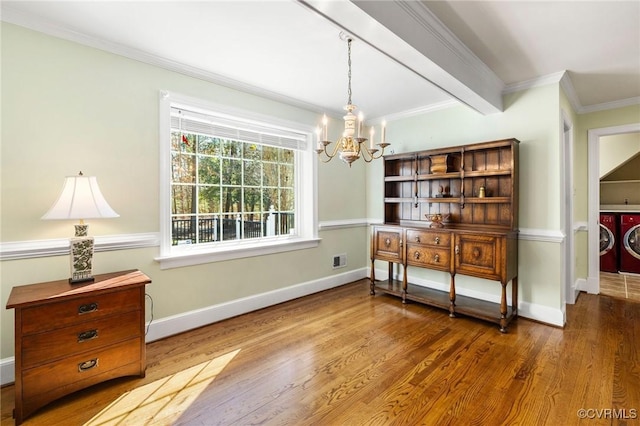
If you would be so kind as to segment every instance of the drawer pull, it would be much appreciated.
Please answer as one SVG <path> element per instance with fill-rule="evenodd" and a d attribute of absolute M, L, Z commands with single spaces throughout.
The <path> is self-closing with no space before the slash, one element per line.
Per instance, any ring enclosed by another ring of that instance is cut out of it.
<path fill-rule="evenodd" d="M 455 254 L 459 254 L 460 252 L 459 245 L 456 245 L 455 248 Z"/>
<path fill-rule="evenodd" d="M 473 257 L 476 259 L 480 257 L 481 253 L 480 249 L 476 247 L 475 247 L 473 251 Z"/>
<path fill-rule="evenodd" d="M 89 313 L 94 312 L 98 310 L 98 304 L 95 302 L 87 304 L 81 305 L 78 308 L 78 314 L 80 314 L 80 315 Z"/>
<path fill-rule="evenodd" d="M 386 238 L 385 241 L 385 246 L 388 247 L 390 246 L 391 242 L 392 241 L 388 238 Z"/>
<path fill-rule="evenodd" d="M 98 366 L 98 358 L 94 358 L 94 359 L 89 360 L 78 364 L 78 371 L 81 372 L 87 371 Z"/>
<path fill-rule="evenodd" d="M 436 245 L 440 244 L 440 239 L 437 235 L 435 238 L 435 243 Z"/>
<path fill-rule="evenodd" d="M 439 263 L 440 258 L 438 254 L 437 253 L 434 257 L 434 263 Z"/>
<path fill-rule="evenodd" d="M 416 243 L 420 243 L 420 237 L 419 235 L 415 237 L 415 241 Z"/>
<path fill-rule="evenodd" d="M 417 251 L 414 253 L 414 257 L 416 260 L 420 258 L 420 253 L 421 252 Z"/>
<path fill-rule="evenodd" d="M 97 329 L 92 329 L 94 330 L 90 330 L 79 333 L 77 339 L 78 343 L 94 339 L 98 337 L 98 333 Z"/>

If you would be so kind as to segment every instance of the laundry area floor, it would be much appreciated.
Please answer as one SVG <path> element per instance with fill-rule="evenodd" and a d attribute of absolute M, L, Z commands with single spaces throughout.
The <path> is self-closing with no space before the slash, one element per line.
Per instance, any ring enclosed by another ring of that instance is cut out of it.
<path fill-rule="evenodd" d="M 640 301 L 640 274 L 622 273 L 618 273 L 600 272 L 600 290 L 601 294 L 619 298 L 624 298 L 632 300 Z"/>

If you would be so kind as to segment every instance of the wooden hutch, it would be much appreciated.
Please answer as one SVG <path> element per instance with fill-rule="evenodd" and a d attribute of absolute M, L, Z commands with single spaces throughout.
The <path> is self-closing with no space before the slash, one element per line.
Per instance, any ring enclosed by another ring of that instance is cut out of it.
<path fill-rule="evenodd" d="M 401 297 L 404 304 L 409 300 L 447 309 L 452 318 L 458 313 L 498 323 L 503 333 L 511 319 L 517 316 L 518 234 L 518 139 L 507 139 L 496 141 L 384 156 L 384 225 L 373 225 L 371 248 L 371 294 L 374 295 L 376 290 Z M 456 273 L 501 282 L 501 299 L 499 304 L 456 294 L 455 279 Z M 450 288 L 447 292 L 407 283 L 408 266 L 444 271 L 450 273 Z M 375 260 L 388 261 L 389 277 L 387 281 L 375 281 Z M 393 264 L 403 265 L 402 280 L 394 280 Z M 511 282 L 512 303 L 507 305 L 507 285 Z"/>

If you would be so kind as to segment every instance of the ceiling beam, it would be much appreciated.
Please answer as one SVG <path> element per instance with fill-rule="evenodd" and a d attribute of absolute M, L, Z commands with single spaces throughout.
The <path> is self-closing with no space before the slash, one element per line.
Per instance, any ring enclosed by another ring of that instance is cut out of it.
<path fill-rule="evenodd" d="M 485 115 L 502 112 L 502 92 L 505 84 L 428 10 L 421 1 L 374 1 L 348 0 L 334 1 L 312 0 L 297 0 L 302 4 L 329 20 L 348 33 L 361 40 L 433 84 L 454 98 Z"/>

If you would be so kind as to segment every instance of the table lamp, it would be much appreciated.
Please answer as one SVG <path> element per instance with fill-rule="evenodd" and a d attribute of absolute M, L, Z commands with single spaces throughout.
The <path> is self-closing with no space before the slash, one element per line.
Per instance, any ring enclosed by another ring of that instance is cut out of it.
<path fill-rule="evenodd" d="M 46 214 L 41 217 L 45 220 L 58 220 L 79 219 L 79 224 L 75 225 L 75 237 L 70 239 L 70 258 L 71 274 L 70 283 L 76 283 L 93 281 L 92 268 L 92 260 L 94 248 L 94 237 L 87 236 L 88 226 L 83 219 L 106 218 L 120 217 L 109 205 L 103 196 L 99 188 L 96 176 L 84 176 L 81 171 L 78 176 L 69 176 L 65 178 L 63 189 L 57 200 Z"/>

